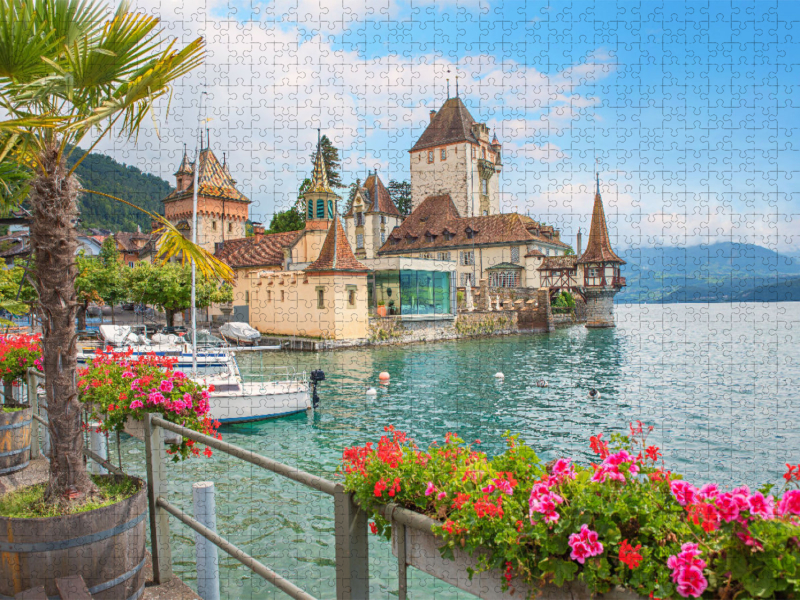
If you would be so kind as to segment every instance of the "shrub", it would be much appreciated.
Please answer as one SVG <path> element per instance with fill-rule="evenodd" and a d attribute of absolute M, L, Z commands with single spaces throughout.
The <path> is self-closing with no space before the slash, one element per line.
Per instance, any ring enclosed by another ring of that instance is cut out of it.
<path fill-rule="evenodd" d="M 28 368 L 33 366 L 41 370 L 41 352 L 40 335 L 0 335 L 0 376 L 6 384 L 25 376 Z"/>
<path fill-rule="evenodd" d="M 753 492 L 745 485 L 726 492 L 714 483 L 697 488 L 666 468 L 659 447 L 647 444 L 650 428 L 631 424 L 629 436 L 613 434 L 609 445 L 600 433 L 589 441 L 600 462 L 583 468 L 565 457 L 543 465 L 533 450 L 508 434 L 506 452 L 491 459 L 449 432 L 443 445 L 433 444 L 423 452 L 405 434 L 389 426 L 378 444 L 345 449 L 341 468 L 346 486 L 375 520 L 373 530 L 388 536 L 389 524 L 377 514 L 377 505 L 392 501 L 440 520 L 433 532 L 444 537 L 443 556 L 450 556 L 457 545 L 471 553 L 480 547 L 489 551 L 478 558 L 478 570 L 502 569 L 508 583 L 516 576 L 534 587 L 582 580 L 592 593 L 604 593 L 620 584 L 641 595 L 661 598 L 700 597 L 716 598 L 794 596 L 800 593 L 800 490 L 795 489 L 800 478 L 800 465 L 788 466 L 782 498 L 770 496 L 771 484 Z"/>

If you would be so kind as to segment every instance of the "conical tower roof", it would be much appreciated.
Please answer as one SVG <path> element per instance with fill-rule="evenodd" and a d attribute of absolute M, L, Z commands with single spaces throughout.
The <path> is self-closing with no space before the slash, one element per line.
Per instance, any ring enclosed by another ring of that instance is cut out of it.
<path fill-rule="evenodd" d="M 334 193 L 329 184 L 324 158 L 323 154 L 321 150 L 321 146 L 318 142 L 317 152 L 312 177 L 311 185 L 307 192 Z"/>
<path fill-rule="evenodd" d="M 184 143 L 184 151 L 182 161 L 177 171 L 174 175 L 191 174 L 193 173 L 193 165 L 190 161 L 187 153 L 186 146 Z"/>
<path fill-rule="evenodd" d="M 336 215 L 328 231 L 318 258 L 304 270 L 308 272 L 335 271 L 365 272 L 370 270 L 356 259 L 348 242 L 338 215 Z"/>
<path fill-rule="evenodd" d="M 625 261 L 618 257 L 612 250 L 601 196 L 599 186 L 599 175 L 598 173 L 596 193 L 594 203 L 590 232 L 586 250 L 578 260 L 578 263 L 614 263 L 625 264 Z"/>
<path fill-rule="evenodd" d="M 479 140 L 474 135 L 472 127 L 476 122 L 460 98 L 456 97 L 447 100 L 431 120 L 423 133 L 412 148 L 410 152 L 432 147 L 466 141 L 477 144 Z"/>
<path fill-rule="evenodd" d="M 223 199 L 227 201 L 243 202 L 250 203 L 249 199 L 236 188 L 236 183 L 232 178 L 228 170 L 221 165 L 211 149 L 205 148 L 199 154 L 197 164 L 199 164 L 198 181 L 198 195 L 203 196 Z M 195 182 L 191 180 L 187 188 L 175 191 L 165 198 L 162 202 L 168 202 L 192 196 Z M 185 154 L 184 160 L 188 166 L 188 173 L 193 175 L 195 163 L 189 163 Z M 183 162 L 180 169 L 184 168 Z"/>

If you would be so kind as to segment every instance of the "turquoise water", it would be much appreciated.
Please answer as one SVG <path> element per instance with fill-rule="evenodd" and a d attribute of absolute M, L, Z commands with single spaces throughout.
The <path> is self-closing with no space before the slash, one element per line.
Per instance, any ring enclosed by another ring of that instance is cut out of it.
<path fill-rule="evenodd" d="M 239 359 L 244 373 L 253 373 L 263 366 L 291 365 L 299 369 L 323 368 L 328 378 L 320 387 L 321 407 L 313 414 L 222 429 L 224 439 L 313 473 L 333 478 L 343 447 L 377 439 L 386 423 L 408 431 L 423 446 L 453 430 L 467 440 L 481 439 L 481 448 L 490 454 L 501 450 L 503 431 L 518 432 L 545 459 L 563 455 L 589 460 L 588 437 L 596 433 L 626 430 L 628 421 L 639 419 L 656 427 L 651 440 L 662 447 L 669 467 L 696 483 L 708 482 L 760 484 L 779 481 L 785 462 L 800 463 L 800 350 L 792 337 L 800 331 L 800 303 L 617 306 L 618 328 L 610 330 L 563 329 L 549 335 L 530 335 L 315 354 L 274 353 Z M 332 499 L 225 456 L 217 452 L 212 459 L 195 459 L 171 467 L 171 500 L 191 511 L 191 483 L 212 480 L 217 486 L 218 530 L 276 571 L 320 598 L 335 598 Z M 227 556 L 220 561 L 223 598 L 281 598 L 285 597 Z M 372 537 L 370 547 L 372 598 L 391 598 L 397 594 L 396 564 L 387 543 Z M 194 586 L 194 535 L 189 529 L 172 519 L 173 551 L 176 574 Z M 411 568 L 410 598 L 472 598 Z M 124 466 L 128 472 L 144 474 L 142 443 L 128 438 L 124 444 Z M 391 373 L 391 384 L 384 389 L 377 381 L 381 370 Z M 586 398 L 591 386 L 602 392 L 598 401 Z M 379 390 L 376 398 L 364 394 L 367 384 Z M 544 377 L 550 387 L 538 388 L 534 383 Z M 499 370 L 506 375 L 502 384 L 493 377 Z"/>

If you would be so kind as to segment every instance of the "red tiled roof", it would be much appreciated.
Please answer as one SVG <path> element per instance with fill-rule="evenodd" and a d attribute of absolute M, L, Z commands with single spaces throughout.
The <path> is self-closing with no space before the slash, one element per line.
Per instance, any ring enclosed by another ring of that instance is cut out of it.
<path fill-rule="evenodd" d="M 537 249 L 532 249 L 525 254 L 525 257 L 543 257 L 546 255 Z"/>
<path fill-rule="evenodd" d="M 384 213 L 392 215 L 401 216 L 401 214 L 392 200 L 388 191 L 376 173 L 366 179 L 364 186 L 369 193 L 369 197 L 371 202 L 371 206 L 367 212 L 375 212 Z"/>
<path fill-rule="evenodd" d="M 478 140 L 472 132 L 472 125 L 476 122 L 460 98 L 449 98 L 432 119 L 425 130 L 411 150 L 414 151 L 446 144 L 468 141 L 477 144 Z"/>
<path fill-rule="evenodd" d="M 199 159 L 200 169 L 198 175 L 198 195 L 203 196 L 223 199 L 227 201 L 245 202 L 250 203 L 249 199 L 237 190 L 235 183 L 230 174 L 219 162 L 213 152 L 209 148 L 200 152 Z M 162 200 L 162 202 L 169 202 L 193 196 L 194 183 L 193 178 L 188 187 L 180 191 L 175 191 Z M 191 165 L 192 174 L 195 165 Z M 181 168 L 185 168 L 182 162 Z"/>
<path fill-rule="evenodd" d="M 591 225 L 589 238 L 585 252 L 580 256 L 578 263 L 603 262 L 625 264 L 625 261 L 618 257 L 612 250 L 607 227 L 602 200 L 599 190 L 599 179 L 598 181 L 598 188 L 595 197 Z"/>
<path fill-rule="evenodd" d="M 136 232 L 116 232 L 113 237 L 122 250 L 126 252 L 138 252 L 150 243 L 150 242 L 153 237 L 157 237 L 152 234 L 148 234 Z"/>
<path fill-rule="evenodd" d="M 271 266 L 282 266 L 284 258 L 283 249 L 291 246 L 302 233 L 302 231 L 288 232 L 262 235 L 225 241 L 220 249 L 215 252 L 215 256 L 233 268 Z"/>
<path fill-rule="evenodd" d="M 575 269 L 577 265 L 577 257 L 573 255 L 571 256 L 545 257 L 541 266 L 536 270 L 552 270 Z"/>
<path fill-rule="evenodd" d="M 366 267 L 356 259 L 348 242 L 339 217 L 336 216 L 332 225 L 328 231 L 319 256 L 314 262 L 304 270 L 308 272 L 329 271 L 369 271 Z"/>
<path fill-rule="evenodd" d="M 467 247 L 475 245 L 511 243 L 515 242 L 526 243 L 538 242 L 566 248 L 568 245 L 556 240 L 533 235 L 526 226 L 524 216 L 517 213 L 461 218 L 449 195 L 427 197 L 401 224 L 392 231 L 386 242 L 379 250 L 379 254 L 403 253 L 412 250 L 439 249 L 454 247 Z M 425 232 L 430 232 L 436 236 L 431 242 L 427 238 Z M 473 238 L 468 238 L 466 233 L 469 228 L 474 232 Z M 444 234 L 445 230 L 454 235 L 448 241 Z M 393 239 L 398 241 L 392 244 Z"/>

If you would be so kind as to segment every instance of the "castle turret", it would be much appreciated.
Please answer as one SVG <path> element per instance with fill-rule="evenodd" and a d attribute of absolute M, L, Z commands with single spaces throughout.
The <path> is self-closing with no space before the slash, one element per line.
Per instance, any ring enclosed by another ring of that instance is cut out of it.
<path fill-rule="evenodd" d="M 318 130 L 318 143 L 311 183 L 308 189 L 304 192 L 303 197 L 306 204 L 306 221 L 329 221 L 334 218 L 336 211 L 336 203 L 340 198 L 332 189 L 329 183 Z"/>
<path fill-rule="evenodd" d="M 577 262 L 583 274 L 583 284 L 587 307 L 587 327 L 592 328 L 614 327 L 613 298 L 626 283 L 624 278 L 620 276 L 620 266 L 626 263 L 615 254 L 611 246 L 599 185 L 599 173 L 593 209 L 590 232 L 586 250 L 579 258 Z"/>

